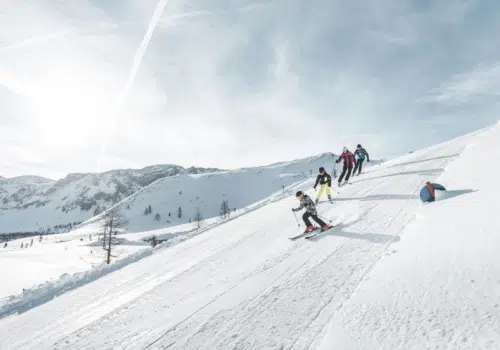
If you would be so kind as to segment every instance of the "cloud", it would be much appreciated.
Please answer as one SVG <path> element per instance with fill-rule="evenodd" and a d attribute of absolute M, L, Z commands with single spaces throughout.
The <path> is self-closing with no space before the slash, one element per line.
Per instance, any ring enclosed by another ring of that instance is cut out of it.
<path fill-rule="evenodd" d="M 488 66 L 481 65 L 472 69 L 471 71 L 454 75 L 450 81 L 437 88 L 432 90 L 431 95 L 425 100 L 437 102 L 454 102 L 461 103 L 466 102 L 473 98 L 490 97 L 496 97 L 500 95 L 500 61 Z"/>
<path fill-rule="evenodd" d="M 491 103 L 487 112 L 471 95 L 493 95 L 497 83 L 489 77 L 497 73 L 495 63 L 500 59 L 500 50 L 486 34 L 499 29 L 500 21 L 493 15 L 500 5 L 475 1 L 428 3 L 391 0 L 375 3 L 359 0 L 241 1 L 211 0 L 168 0 L 144 56 L 135 56 L 158 4 L 156 0 L 127 0 L 54 2 L 49 0 L 0 5 L 0 128 L 10 136 L 0 140 L 0 147 L 10 154 L 2 153 L 0 174 L 15 175 L 26 173 L 48 176 L 70 172 L 98 171 L 119 167 L 138 167 L 156 163 L 172 163 L 230 168 L 263 164 L 312 155 L 362 143 L 374 157 L 398 153 L 435 143 L 493 121 L 495 108 Z M 451 125 L 448 131 L 427 137 L 411 137 L 431 124 Z M 11 145 L 27 151 L 25 158 L 42 160 L 44 167 L 28 167 L 14 156 L 21 151 Z M 134 66 L 137 74 L 128 81 Z M 460 112 L 453 104 L 461 100 Z M 125 96 L 120 109 L 120 96 Z"/>

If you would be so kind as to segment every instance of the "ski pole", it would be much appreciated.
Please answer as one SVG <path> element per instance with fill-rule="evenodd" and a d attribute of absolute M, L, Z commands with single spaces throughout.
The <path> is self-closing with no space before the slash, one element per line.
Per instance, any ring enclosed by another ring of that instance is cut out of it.
<path fill-rule="evenodd" d="M 331 224 L 332 222 L 332 220 L 320 215 L 317 215 L 318 217 L 324 220 L 326 220 L 330 222 Z"/>
<path fill-rule="evenodd" d="M 300 223 L 297 217 L 295 212 L 293 212 L 295 219 L 298 225 L 298 227 L 300 227 Z"/>

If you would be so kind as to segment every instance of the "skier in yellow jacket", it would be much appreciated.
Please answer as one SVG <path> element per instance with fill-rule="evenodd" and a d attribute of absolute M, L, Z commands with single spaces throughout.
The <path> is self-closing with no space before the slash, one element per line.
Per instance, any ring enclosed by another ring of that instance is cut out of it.
<path fill-rule="evenodd" d="M 319 173 L 316 180 L 314 187 L 315 191 L 319 183 L 321 186 L 320 190 L 318 193 L 316 197 L 316 203 L 318 203 L 325 190 L 328 196 L 328 198 L 331 202 L 331 176 L 327 173 L 326 173 L 324 168 L 320 166 L 319 171 Z"/>

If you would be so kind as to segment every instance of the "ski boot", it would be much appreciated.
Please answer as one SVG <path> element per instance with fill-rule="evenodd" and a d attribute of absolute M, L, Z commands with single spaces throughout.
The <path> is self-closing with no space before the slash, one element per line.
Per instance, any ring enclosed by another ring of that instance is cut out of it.
<path fill-rule="evenodd" d="M 331 228 L 329 225 L 325 225 L 321 227 L 321 231 L 324 231 L 322 232 L 326 231 Z"/>
<path fill-rule="evenodd" d="M 308 233 L 314 231 L 315 229 L 315 227 L 313 226 L 309 226 L 305 229 L 304 233 Z"/>

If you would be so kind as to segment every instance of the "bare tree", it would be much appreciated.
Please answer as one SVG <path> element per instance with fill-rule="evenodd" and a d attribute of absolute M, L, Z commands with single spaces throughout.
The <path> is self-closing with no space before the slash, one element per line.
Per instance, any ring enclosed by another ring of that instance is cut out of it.
<path fill-rule="evenodd" d="M 102 221 L 103 237 L 103 249 L 106 249 L 106 244 L 107 240 L 106 240 L 108 228 L 108 224 L 105 218 L 103 222 Z"/>
<path fill-rule="evenodd" d="M 104 214 L 104 232 L 105 234 L 103 239 L 105 247 L 104 248 L 107 252 L 107 258 L 106 260 L 107 264 L 110 264 L 112 255 L 113 237 L 117 232 L 116 230 L 125 226 L 128 222 L 121 212 L 117 208 L 113 208 L 109 210 Z M 106 243 L 106 238 L 108 239 Z M 107 238 L 106 236 L 107 232 Z"/>
<path fill-rule="evenodd" d="M 197 223 L 198 228 L 200 228 L 201 224 L 201 222 L 203 219 L 202 215 L 198 206 L 196 209 L 195 217 L 194 219 Z"/>
<path fill-rule="evenodd" d="M 182 209 L 179 205 L 178 210 L 178 218 L 182 218 Z"/>

